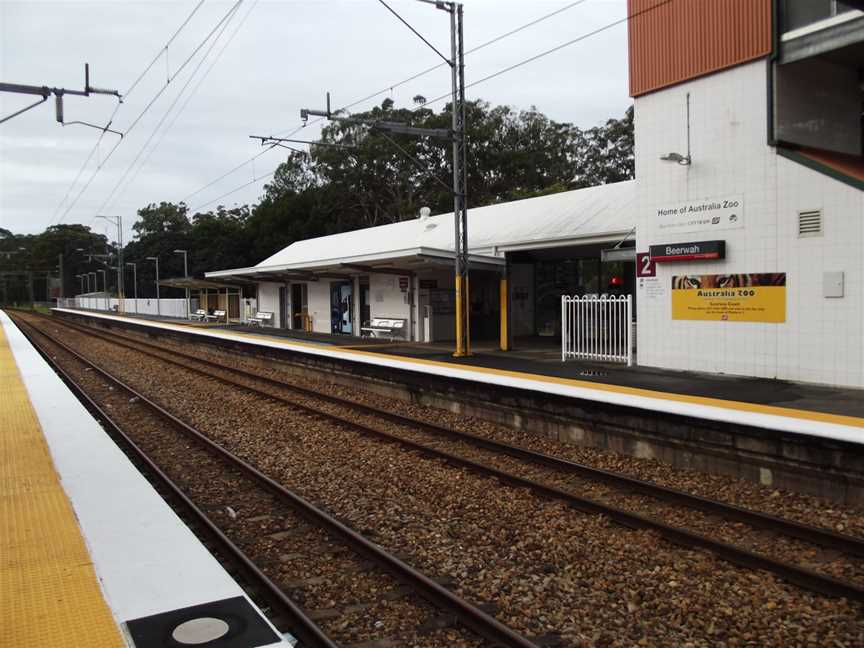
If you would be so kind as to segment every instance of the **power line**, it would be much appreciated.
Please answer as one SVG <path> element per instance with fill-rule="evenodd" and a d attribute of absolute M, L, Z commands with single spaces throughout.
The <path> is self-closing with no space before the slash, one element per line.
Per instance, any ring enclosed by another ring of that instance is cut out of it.
<path fill-rule="evenodd" d="M 562 13 L 583 3 L 588 0 L 576 0 L 558 9 L 484 42 L 473 48 L 466 50 L 466 55 L 480 50 Z M 439 63 L 402 80 L 341 107 L 337 112 L 349 110 L 367 101 L 424 76 L 448 64 L 449 63 Z M 274 145 L 256 154 L 183 198 L 180 202 L 186 202 L 192 197 L 211 187 L 238 170 L 272 150 Z M 307 126 L 322 122 L 325 118 L 318 118 L 298 127 L 277 132 L 276 136 L 292 136 Z"/>
<path fill-rule="evenodd" d="M 386 8 L 401 22 L 441 58 L 447 65 L 452 65 L 451 61 L 445 56 L 433 45 L 400 15 L 394 10 L 383 0 L 378 0 L 380 4 L 381 4 Z"/>
<path fill-rule="evenodd" d="M 264 175 L 258 177 L 223 194 L 218 197 L 200 205 L 193 209 L 189 210 L 189 212 L 194 214 L 204 207 L 205 207 L 243 189 L 264 179 L 275 175 L 276 169 Z"/>
<path fill-rule="evenodd" d="M 233 173 L 276 147 L 276 145 L 274 144 L 247 160 L 238 165 L 201 188 L 183 198 L 180 202 L 187 202 L 189 198 L 194 196 L 217 183 Z"/>
<path fill-rule="evenodd" d="M 672 2 L 674 0 L 665 0 L 660 3 L 634 13 L 610 23 L 528 58 L 467 84 L 466 89 L 480 84 L 495 78 L 520 67 L 556 52 L 569 46 L 587 39 L 648 12 L 653 11 Z M 416 110 L 451 96 L 449 92 L 438 97 L 424 102 L 417 106 Z"/>
<path fill-rule="evenodd" d="M 143 154 L 146 149 L 194 79 L 218 41 L 229 25 L 243 0 L 239 1 L 231 10 L 229 19 L 224 22 L 196 66 L 192 71 L 185 83 L 154 128 L 150 135 L 139 150 L 135 157 L 123 173 L 102 205 L 96 213 L 104 213 L 104 212 L 118 190 Z"/>
<path fill-rule="evenodd" d="M 196 47 L 177 69 L 173 76 L 158 90 L 156 94 L 136 117 L 124 132 L 125 136 L 129 134 L 169 86 L 172 79 L 177 77 L 225 21 L 244 0 L 237 0 L 234 4 Z M 87 182 L 78 193 L 59 219 L 58 223 L 64 220 L 74 206 L 93 181 L 98 173 L 112 156 L 123 141 L 128 138 L 124 137 L 115 144 L 90 177 Z"/>
<path fill-rule="evenodd" d="M 135 172 L 127 185 L 131 185 L 135 180 L 140 172 L 147 163 L 152 154 L 161 144 L 168 132 L 171 130 L 185 110 L 198 90 L 221 58 L 243 26 L 258 3 L 259 0 L 254 0 L 245 14 L 230 36 L 228 40 L 224 45 L 196 85 L 192 90 L 181 107 L 176 113 L 169 125 L 165 128 L 156 144 L 145 157 L 142 163 Z"/>
<path fill-rule="evenodd" d="M 649 7 L 612 22 L 550 49 L 523 60 L 471 83 L 466 84 L 466 88 L 474 86 L 494 78 L 574 44 L 580 42 L 605 31 L 613 27 L 660 8 L 675 0 L 665 0 L 657 4 Z M 220 197 L 199 206 L 195 211 L 200 209 L 240 190 L 264 178 L 275 174 L 276 170 L 271 173 L 235 188 Z M 419 105 L 416 110 L 452 95 L 448 93 L 427 101 Z M 247 164 L 250 160 L 238 166 L 234 170 Z M 314 123 L 325 118 L 319 118 L 309 123 Z M 254 159 L 263 154 L 263 152 L 256 155 Z M 299 128 L 292 132 L 298 132 Z M 220 179 L 225 178 L 224 174 Z"/>
<path fill-rule="evenodd" d="M 130 86 L 124 94 L 124 99 L 127 99 L 147 73 L 179 35 L 181 31 L 185 28 L 203 4 L 205 0 L 200 0 L 183 22 L 151 61 L 144 69 Z M 55 209 L 51 219 L 52 223 L 56 219 L 59 212 L 65 202 L 78 182 L 85 169 L 97 151 L 104 137 L 106 131 L 103 130 L 78 172 L 75 178 L 67 190 L 63 198 Z M 112 123 L 119 109 L 121 104 L 118 103 L 107 120 L 105 128 L 107 129 Z"/>

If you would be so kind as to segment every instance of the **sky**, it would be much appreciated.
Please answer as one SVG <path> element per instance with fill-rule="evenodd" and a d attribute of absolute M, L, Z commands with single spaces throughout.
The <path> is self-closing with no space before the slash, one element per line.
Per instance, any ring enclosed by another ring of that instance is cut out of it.
<path fill-rule="evenodd" d="M 334 110 L 382 90 L 350 111 L 364 111 L 390 97 L 399 106 L 409 106 L 413 96 L 437 97 L 450 91 L 449 69 L 443 66 L 407 84 L 395 85 L 442 60 L 377 0 L 246 0 L 226 2 L 201 0 L 92 2 L 31 0 L 16 3 L 0 0 L 0 82 L 83 89 L 85 61 L 90 65 L 91 86 L 118 90 L 125 99 L 100 95 L 64 97 L 64 120 L 104 125 L 113 117 L 111 128 L 126 133 L 123 137 L 84 126 L 56 123 L 53 99 L 0 125 L 0 226 L 16 233 L 38 233 L 51 225 L 81 223 L 115 240 L 114 227 L 96 215 L 122 216 L 127 242 L 138 210 L 150 203 L 184 201 L 194 211 L 257 202 L 264 184 L 288 151 L 278 148 L 266 152 L 249 135 L 287 135 L 301 127 L 300 108 L 323 109 L 328 90 Z M 627 25 L 622 23 L 466 90 L 467 97 L 524 109 L 534 106 L 553 119 L 587 128 L 622 115 L 631 102 L 627 92 Z M 466 56 L 466 84 L 477 80 L 626 17 L 626 0 L 463 0 L 466 51 L 561 8 L 561 13 Z M 445 55 L 449 55 L 449 14 L 417 0 L 386 0 L 388 4 Z M 0 119 L 39 98 L 0 92 Z M 315 140 L 322 124 L 310 124 L 293 137 Z"/>

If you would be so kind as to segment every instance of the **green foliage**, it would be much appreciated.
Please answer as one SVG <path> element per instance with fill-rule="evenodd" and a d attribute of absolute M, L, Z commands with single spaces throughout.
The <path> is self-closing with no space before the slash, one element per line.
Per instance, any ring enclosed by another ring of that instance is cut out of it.
<path fill-rule="evenodd" d="M 386 134 L 359 124 L 334 121 L 322 130 L 321 145 L 312 147 L 310 155 L 294 153 L 280 166 L 248 221 L 259 260 L 296 240 L 414 218 L 421 206 L 429 206 L 435 214 L 452 210 L 451 177 L 451 143 L 440 140 Z M 606 124 L 583 131 L 570 124 L 555 122 L 533 107 L 525 112 L 476 100 L 465 105 L 468 128 L 468 196 L 469 208 L 633 178 L 633 107 L 620 119 L 609 119 Z M 427 108 L 396 108 L 390 99 L 369 111 L 351 116 L 356 119 L 394 121 L 421 128 L 449 129 L 451 121 L 449 104 L 439 114 Z M 413 103 L 423 104 L 423 96 L 416 96 Z"/>
<path fill-rule="evenodd" d="M 323 129 L 320 145 L 312 146 L 310 154 L 292 152 L 278 168 L 257 205 L 189 214 L 187 205 L 163 202 L 142 207 L 133 226 L 134 238 L 125 248 L 125 260 L 137 263 L 140 297 L 155 295 L 155 264 L 146 257 L 159 257 L 161 278 L 183 276 L 183 258 L 173 250 L 189 250 L 189 275 L 201 277 L 208 270 L 252 266 L 294 241 L 414 218 L 422 206 L 429 206 L 435 214 L 452 211 L 451 143 L 443 140 L 386 134 L 358 124 L 334 121 Z M 470 208 L 633 178 L 633 107 L 620 119 L 610 119 L 603 125 L 585 130 L 549 119 L 535 108 L 521 111 L 505 106 L 492 107 L 481 100 L 466 104 L 468 151 L 468 203 Z M 109 286 L 114 282 L 118 251 L 84 225 L 59 225 L 37 235 L 16 235 L 0 227 L 0 269 L 56 269 L 59 254 L 64 253 L 65 295 L 79 291 L 75 274 L 109 269 Z M 368 112 L 351 116 L 359 120 L 387 120 L 423 128 L 450 129 L 451 119 L 449 104 L 439 113 L 421 105 L 426 101 L 420 94 L 412 99 L 416 108 L 397 108 L 389 98 Z M 127 272 L 127 291 L 132 293 L 131 273 Z"/>
<path fill-rule="evenodd" d="M 34 274 L 34 298 L 38 301 L 44 301 L 49 298 L 45 275 L 49 274 L 55 277 L 59 276 L 60 255 L 62 254 L 63 264 L 64 294 L 71 295 L 78 291 L 79 281 L 74 275 L 105 268 L 113 251 L 105 236 L 91 232 L 89 227 L 78 224 L 64 224 L 49 227 L 39 235 L 19 235 L 0 229 L 0 272 L 6 273 L 0 299 L 6 303 L 22 303 L 29 299 L 28 272 Z"/>

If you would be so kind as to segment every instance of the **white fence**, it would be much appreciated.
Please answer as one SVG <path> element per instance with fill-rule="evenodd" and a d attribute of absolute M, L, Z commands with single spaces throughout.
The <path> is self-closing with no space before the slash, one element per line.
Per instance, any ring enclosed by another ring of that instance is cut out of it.
<path fill-rule="evenodd" d="M 149 299 L 141 298 L 137 299 L 124 298 L 124 309 L 127 314 L 138 314 L 155 315 L 160 314 L 165 317 L 176 318 L 186 318 L 186 299 L 171 299 L 161 298 L 157 309 L 157 299 Z M 98 294 L 79 297 L 58 299 L 58 306 L 62 307 L 104 311 L 113 311 L 119 307 L 119 299 Z M 190 301 L 190 312 L 194 313 L 198 306 L 198 299 L 193 297 Z"/>
<path fill-rule="evenodd" d="M 611 362 L 623 362 L 629 366 L 633 364 L 632 323 L 632 296 L 575 296 L 571 297 L 564 295 L 561 302 L 562 316 L 562 361 L 572 358 Z"/>

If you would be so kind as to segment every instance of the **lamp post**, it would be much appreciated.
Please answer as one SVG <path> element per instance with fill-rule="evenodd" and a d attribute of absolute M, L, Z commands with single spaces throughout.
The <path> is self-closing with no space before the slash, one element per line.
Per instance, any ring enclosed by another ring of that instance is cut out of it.
<path fill-rule="evenodd" d="M 159 261 L 158 257 L 155 256 L 151 257 L 147 257 L 147 260 L 151 260 L 155 261 L 156 277 L 156 290 L 157 312 L 157 316 L 161 316 L 160 298 L 159 285 Z"/>
<path fill-rule="evenodd" d="M 103 290 L 105 297 L 106 311 L 110 311 L 109 305 L 109 301 L 107 286 L 107 275 L 105 270 L 99 269 L 96 273 L 102 273 L 103 277 Z"/>
<path fill-rule="evenodd" d="M 123 270 L 124 270 L 123 247 L 122 216 L 118 215 L 98 215 L 95 217 L 104 219 L 116 225 L 117 227 L 117 249 L 118 253 L 117 264 L 117 281 L 118 303 L 118 310 L 120 313 L 124 312 L 124 287 Z"/>
<path fill-rule="evenodd" d="M 184 278 L 188 280 L 188 254 L 187 250 L 175 249 L 174 252 L 183 255 L 184 263 Z M 190 298 L 190 294 L 188 284 L 185 290 L 186 315 L 187 321 L 190 317 L 190 306 L 189 302 Z"/>
<path fill-rule="evenodd" d="M 97 279 L 98 279 L 96 272 L 88 272 L 88 279 L 91 274 L 93 277 L 93 284 L 91 294 L 95 294 L 98 290 L 98 283 Z M 96 299 L 98 298 L 93 298 Z"/>
<path fill-rule="evenodd" d="M 132 262 L 126 262 L 125 265 L 133 267 L 133 291 L 135 306 L 135 313 L 138 314 L 137 295 L 137 267 L 136 263 Z"/>
<path fill-rule="evenodd" d="M 74 276 L 79 279 L 80 283 L 79 295 L 84 293 L 84 275 L 82 274 L 78 274 Z"/>

